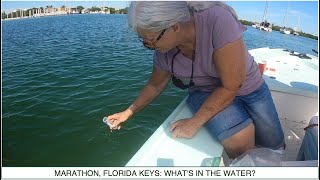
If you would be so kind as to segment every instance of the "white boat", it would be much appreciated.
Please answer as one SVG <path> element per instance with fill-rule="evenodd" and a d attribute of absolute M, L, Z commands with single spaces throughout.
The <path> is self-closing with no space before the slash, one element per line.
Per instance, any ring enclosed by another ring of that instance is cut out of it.
<path fill-rule="evenodd" d="M 291 31 L 290 30 L 285 28 L 281 28 L 280 31 L 281 33 L 286 34 L 291 34 Z"/>
<path fill-rule="evenodd" d="M 289 2 L 288 1 L 288 5 L 286 9 L 283 21 L 282 26 L 284 27 L 280 29 L 280 32 L 284 34 L 291 34 L 291 31 L 289 29 L 285 28 L 284 24 L 285 26 L 286 17 L 289 6 Z"/>
<path fill-rule="evenodd" d="M 271 25 L 268 25 L 264 26 L 260 26 L 260 30 L 262 30 L 268 32 L 272 32 L 272 26 Z"/>
<path fill-rule="evenodd" d="M 256 14 L 254 20 L 254 24 L 253 22 L 252 27 L 257 29 L 260 28 L 260 22 L 259 24 L 256 20 L 258 12 L 258 9 L 256 9 Z"/>
<path fill-rule="evenodd" d="M 268 2 L 266 2 L 265 10 L 264 13 L 262 21 L 260 24 L 260 27 L 257 29 L 263 30 L 261 31 L 272 32 L 272 24 L 266 21 L 268 20 L 266 20 L 267 18 Z"/>
<path fill-rule="evenodd" d="M 298 21 L 297 28 L 294 29 L 293 35 L 298 36 L 299 36 L 299 33 L 297 32 L 299 28 L 300 24 L 300 17 L 299 15 Z"/>
<path fill-rule="evenodd" d="M 318 159 L 314 160 L 297 161 L 298 153 L 300 157 L 303 151 L 304 133 L 304 129 L 308 124 L 310 119 L 318 116 L 318 68 L 309 63 L 310 59 L 305 59 L 301 58 L 290 51 L 279 49 L 260 48 L 249 51 L 257 63 L 264 61 L 267 62 L 267 67 L 276 71 L 267 70 L 263 76 L 270 89 L 285 135 L 285 139 L 287 147 L 284 151 L 284 157 L 281 162 L 282 166 L 318 166 Z M 125 166 L 205 166 L 210 159 L 210 166 L 229 166 L 224 162 L 227 159 L 221 144 L 209 134 L 205 128 L 201 128 L 197 134 L 192 139 L 177 138 L 173 139 L 169 128 L 171 123 L 181 119 L 190 117 L 193 115 L 186 103 L 187 96 L 176 108 L 171 114 L 135 154 Z M 318 57 L 307 54 L 306 56 L 311 57 L 313 61 L 318 61 Z M 315 138 L 317 139 L 318 128 L 314 128 L 312 133 L 316 133 Z"/>
<path fill-rule="evenodd" d="M 258 29 L 260 28 L 260 24 L 256 22 L 257 23 L 252 24 L 252 27 Z"/>

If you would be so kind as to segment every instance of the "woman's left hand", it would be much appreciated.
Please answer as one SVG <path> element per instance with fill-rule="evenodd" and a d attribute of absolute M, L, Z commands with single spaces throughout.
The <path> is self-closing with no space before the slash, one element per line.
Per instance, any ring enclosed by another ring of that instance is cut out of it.
<path fill-rule="evenodd" d="M 201 127 L 200 123 L 197 119 L 193 118 L 188 118 L 186 119 L 182 119 L 177 121 L 172 124 L 170 129 L 174 138 L 176 137 L 181 138 L 192 138 L 197 132 L 200 128 Z"/>

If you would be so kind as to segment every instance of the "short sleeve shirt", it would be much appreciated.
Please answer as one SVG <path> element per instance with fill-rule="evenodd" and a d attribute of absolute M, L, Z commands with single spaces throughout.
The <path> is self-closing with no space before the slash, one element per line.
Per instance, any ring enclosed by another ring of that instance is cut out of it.
<path fill-rule="evenodd" d="M 214 61 L 212 60 L 213 54 L 216 50 L 227 44 L 235 41 L 242 37 L 242 33 L 246 30 L 246 27 L 233 17 L 229 11 L 219 6 L 215 6 L 208 9 L 194 13 L 196 33 L 196 43 L 194 67 L 194 76 L 193 80 L 196 85 L 188 89 L 191 91 L 200 91 L 211 92 L 218 87 L 222 85 L 220 77 L 216 70 Z M 181 53 L 177 54 L 173 60 L 173 56 L 179 51 L 176 48 L 164 53 L 155 50 L 153 61 L 155 67 L 160 70 L 172 72 L 172 60 L 173 62 L 173 71 L 174 75 L 182 80 L 186 84 L 188 84 L 191 76 L 192 66 L 192 61 Z M 264 81 L 257 65 L 250 53 L 246 49 L 246 59 L 247 63 L 246 68 L 246 79 L 239 90 L 238 95 L 246 95 L 252 92 L 262 85 Z"/>

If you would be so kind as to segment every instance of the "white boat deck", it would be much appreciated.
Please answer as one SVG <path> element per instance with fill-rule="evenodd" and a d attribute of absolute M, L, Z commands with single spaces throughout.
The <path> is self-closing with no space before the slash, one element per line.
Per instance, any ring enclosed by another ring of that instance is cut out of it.
<path fill-rule="evenodd" d="M 261 48 L 250 51 L 258 63 L 263 60 L 270 64 L 275 63 L 277 73 L 267 72 L 263 76 L 271 91 L 285 135 L 286 147 L 284 160 L 295 161 L 304 136 L 304 132 L 303 128 L 307 126 L 310 118 L 318 113 L 318 69 L 310 66 L 309 62 L 305 62 L 297 57 L 289 55 L 289 53 L 278 49 Z M 180 119 L 191 117 L 192 114 L 186 103 L 186 98 L 180 104 L 147 141 L 131 159 L 126 166 L 200 166 L 208 158 L 223 157 L 223 148 L 221 144 L 209 134 L 205 128 L 201 128 L 199 132 L 191 139 L 173 138 L 169 129 L 170 124 Z M 317 62 L 317 57 L 313 57 L 312 61 Z M 223 166 L 222 161 L 219 165 Z M 272 76 L 276 78 L 269 78 Z"/>
<path fill-rule="evenodd" d="M 186 103 L 186 97 L 166 120 L 155 132 L 136 154 L 135 154 L 127 165 L 128 166 L 200 166 L 203 159 L 207 158 L 216 157 L 220 157 L 222 153 L 223 148 L 219 142 L 210 136 L 210 134 L 203 128 L 191 139 L 175 138 L 177 139 L 172 138 L 169 126 L 173 122 L 180 119 L 187 118 L 192 116 L 192 114 Z"/>
<path fill-rule="evenodd" d="M 257 63 L 264 61 L 268 62 L 267 63 L 267 67 L 271 67 L 277 70 L 274 72 L 268 70 L 263 74 L 265 74 L 264 78 L 269 86 L 271 90 L 292 93 L 307 96 L 314 97 L 318 97 L 318 85 L 319 79 L 318 75 L 319 69 L 319 62 L 318 57 L 306 54 L 313 59 L 301 59 L 297 56 L 290 55 L 290 53 L 279 49 L 260 48 L 258 49 L 250 50 L 249 52 L 254 58 Z M 269 78 L 271 77 L 275 77 L 275 79 Z"/>

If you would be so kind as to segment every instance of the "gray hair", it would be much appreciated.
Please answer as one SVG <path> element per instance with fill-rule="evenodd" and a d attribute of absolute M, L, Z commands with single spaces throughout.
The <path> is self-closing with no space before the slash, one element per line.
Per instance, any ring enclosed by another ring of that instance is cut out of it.
<path fill-rule="evenodd" d="M 219 6 L 224 8 L 230 12 L 237 21 L 238 19 L 237 15 L 233 8 L 222 2 L 214 1 L 205 2 L 203 1 L 133 1 L 130 5 L 128 15 L 128 23 L 132 30 L 136 32 L 138 27 L 150 30 L 156 32 L 168 28 L 177 23 L 184 23 L 189 22 L 194 12 L 198 12 L 210 8 L 214 6 Z"/>

